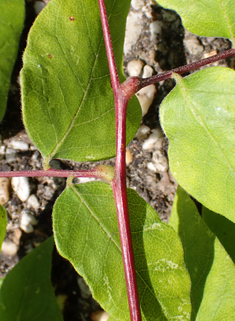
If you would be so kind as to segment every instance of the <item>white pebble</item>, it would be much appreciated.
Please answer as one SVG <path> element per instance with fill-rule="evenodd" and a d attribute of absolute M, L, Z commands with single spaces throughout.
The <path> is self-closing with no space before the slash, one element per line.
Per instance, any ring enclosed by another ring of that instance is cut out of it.
<path fill-rule="evenodd" d="M 29 181 L 27 177 L 13 177 L 11 181 L 12 188 L 15 192 L 20 200 L 23 202 L 27 200 L 30 194 L 30 188 Z"/>
<path fill-rule="evenodd" d="M 137 132 L 136 136 L 138 140 L 142 140 L 148 137 L 148 136 L 150 132 L 150 128 L 147 126 L 143 124 L 139 127 L 139 128 Z"/>
<path fill-rule="evenodd" d="M 10 197 L 9 192 L 9 188 L 10 182 L 9 178 L 4 177 L 0 177 L 0 203 L 1 205 L 5 205 L 9 200 Z"/>
<path fill-rule="evenodd" d="M 16 140 L 12 140 L 9 144 L 8 146 L 15 150 L 18 150 L 25 151 L 29 149 L 29 145 L 26 143 L 22 141 Z"/>
<path fill-rule="evenodd" d="M 132 0 L 131 3 L 132 7 L 136 10 L 137 10 L 141 9 L 144 5 L 144 1 L 142 0 Z"/>
<path fill-rule="evenodd" d="M 41 1 L 35 1 L 34 6 L 35 13 L 38 15 L 42 10 L 45 6 L 45 3 Z"/>
<path fill-rule="evenodd" d="M 127 65 L 127 71 L 130 77 L 139 76 L 143 68 L 144 64 L 144 62 L 143 61 L 139 59 L 137 59 L 130 61 Z"/>
<path fill-rule="evenodd" d="M 107 312 L 103 311 L 95 311 L 97 312 L 93 312 L 91 315 L 91 320 L 94 321 L 108 321 L 108 320 L 110 316 Z"/>
<path fill-rule="evenodd" d="M 40 206 L 38 199 L 36 196 L 37 195 L 32 194 L 32 196 L 31 194 L 27 200 L 27 204 L 32 207 L 36 212 Z"/>
<path fill-rule="evenodd" d="M 38 222 L 35 217 L 26 211 L 22 211 L 21 215 L 20 224 L 20 228 L 26 233 L 30 233 L 34 231 L 33 225 L 37 225 Z"/>
<path fill-rule="evenodd" d="M 159 139 L 163 137 L 163 134 L 160 128 L 152 130 L 152 134 L 149 137 L 144 143 L 142 147 L 143 147 L 143 150 L 151 150 L 155 148 L 155 145 Z"/>
<path fill-rule="evenodd" d="M 195 55 L 201 54 L 202 53 L 204 49 L 203 47 L 200 43 L 196 36 L 191 36 L 193 37 L 184 40 L 185 47 L 186 47 L 190 54 Z"/>
<path fill-rule="evenodd" d="M 7 148 L 6 150 L 5 157 L 8 162 L 10 162 L 15 161 L 16 157 L 16 152 L 15 150 L 11 148 Z"/>
<path fill-rule="evenodd" d="M 138 91 L 136 95 L 138 99 L 142 109 L 142 116 L 143 116 L 148 113 L 149 108 L 151 105 L 154 99 L 155 94 L 157 90 L 156 89 L 155 85 L 152 84 L 148 86 L 143 88 L 139 91 Z"/>
<path fill-rule="evenodd" d="M 151 22 L 149 28 L 150 26 L 150 32 L 151 36 L 150 37 L 150 41 L 155 41 L 158 35 L 160 35 L 162 31 L 163 24 L 162 22 L 157 20 L 158 21 Z"/>
<path fill-rule="evenodd" d="M 126 149 L 126 158 L 125 156 L 126 162 L 127 167 L 133 160 L 133 156 L 130 150 L 128 149 Z"/>
<path fill-rule="evenodd" d="M 143 76 L 141 77 L 146 78 L 151 77 L 153 74 L 153 68 L 148 65 L 145 65 L 144 69 L 143 70 Z"/>
<path fill-rule="evenodd" d="M 77 277 L 77 282 L 79 287 L 81 291 L 81 296 L 83 299 L 87 299 L 91 296 L 91 292 L 88 286 L 84 280 L 83 278 L 79 277 Z"/>
<path fill-rule="evenodd" d="M 153 163 L 152 162 L 148 162 L 150 163 L 147 163 L 147 168 L 154 172 L 156 172 L 156 169 Z"/>
<path fill-rule="evenodd" d="M 143 24 L 142 17 L 142 13 L 130 12 L 130 13 L 127 18 L 126 25 L 126 30 L 124 48 L 124 53 L 126 56 L 128 52 L 131 51 L 131 47 L 136 44 L 137 41 L 141 34 L 142 30 L 142 22 Z"/>
<path fill-rule="evenodd" d="M 168 169 L 168 161 L 165 155 L 161 153 L 161 151 L 159 150 L 157 150 L 153 153 L 152 160 L 157 172 L 166 172 Z"/>
<path fill-rule="evenodd" d="M 18 247 L 15 243 L 8 241 L 4 241 L 2 244 L 1 252 L 5 255 L 8 256 L 13 256 L 17 253 L 18 249 Z"/>

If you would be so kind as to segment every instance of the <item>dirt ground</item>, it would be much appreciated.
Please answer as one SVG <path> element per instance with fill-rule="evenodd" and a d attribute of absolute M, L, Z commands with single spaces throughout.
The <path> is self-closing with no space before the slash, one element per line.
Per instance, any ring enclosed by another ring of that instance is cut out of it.
<path fill-rule="evenodd" d="M 190 33 L 184 29 L 179 18 L 176 13 L 162 8 L 156 2 L 149 0 L 132 1 L 129 17 L 131 29 L 137 26 L 135 43 L 125 42 L 124 73 L 129 77 L 129 62 L 134 61 L 141 61 L 142 66 L 141 73 L 148 70 L 155 74 L 210 56 L 230 48 L 231 44 L 227 40 L 216 38 L 200 38 Z M 167 221 L 169 218 L 177 184 L 169 170 L 167 156 L 168 141 L 161 131 L 159 120 L 159 107 L 161 102 L 167 94 L 174 86 L 174 81 L 170 79 L 160 83 L 155 86 L 153 99 L 148 111 L 143 117 L 141 130 L 128 146 L 127 185 L 137 191 L 158 213 L 162 220 Z M 52 234 L 52 208 L 56 199 L 63 190 L 66 182 L 64 178 L 32 178 L 27 182 L 31 200 L 22 201 L 9 185 L 10 197 L 5 206 L 8 216 L 8 222 L 7 233 L 5 242 L 13 246 L 5 249 L 0 258 L 0 278 L 4 276 L 22 257 Z M 12 77 L 6 114 L 0 126 L 0 131 L 2 143 L 0 147 L 0 171 L 11 170 L 42 169 L 41 155 L 29 139 L 23 125 L 21 115 L 20 90 L 18 82 L 19 71 L 22 67 L 21 57 L 25 46 L 28 31 L 36 16 L 35 9 L 39 1 L 26 0 L 26 7 L 27 14 L 24 31 L 22 35 L 19 53 Z M 99 310 L 99 306 L 92 298 L 89 291 L 83 281 L 74 270 L 71 265 L 54 251 L 53 259 L 52 280 L 56 295 L 61 297 L 64 302 L 64 321 L 70 321 L 91 320 L 91 312 Z M 51 166 L 64 169 L 90 168 L 98 164 L 64 162 L 56 159 Z M 30 230 L 25 230 L 22 226 L 22 212 L 37 219 L 37 224 Z M 227 61 L 221 61 L 213 65 L 228 65 L 233 67 L 235 61 L 231 58 Z M 114 160 L 101 162 L 114 165 Z M 25 143 L 16 145 L 19 141 Z M 150 66 L 149 70 L 143 66 Z"/>

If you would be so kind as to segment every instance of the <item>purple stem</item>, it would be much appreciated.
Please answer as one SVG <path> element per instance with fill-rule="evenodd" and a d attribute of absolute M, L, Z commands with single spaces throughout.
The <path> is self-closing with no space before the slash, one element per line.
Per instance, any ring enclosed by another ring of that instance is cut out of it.
<path fill-rule="evenodd" d="M 162 81 L 171 77 L 172 73 L 184 74 L 184 73 L 197 69 L 201 67 L 220 60 L 225 59 L 231 56 L 235 55 L 235 49 L 230 49 L 225 51 L 207 58 L 201 60 L 193 63 L 176 68 L 169 71 L 164 72 L 160 74 L 155 75 L 151 77 L 142 79 L 143 78 L 136 77 L 132 77 L 139 80 L 139 85 L 137 91 L 144 87 L 148 86 L 148 85 L 156 83 Z"/>
<path fill-rule="evenodd" d="M 103 31 L 109 68 L 114 96 L 115 106 L 116 132 L 116 152 L 115 171 L 114 178 L 111 183 L 113 190 L 117 212 L 120 239 L 121 243 L 123 262 L 125 274 L 127 291 L 131 321 L 142 321 L 138 295 L 138 291 L 135 270 L 131 233 L 129 218 L 126 184 L 126 165 L 125 161 L 126 139 L 126 111 L 128 100 L 130 96 L 122 85 L 120 85 L 113 50 L 109 28 L 106 9 L 104 0 L 98 0 L 99 4 L 101 20 Z M 134 94 L 133 87 L 132 85 L 132 94 Z"/>
<path fill-rule="evenodd" d="M 95 169 L 87 170 L 63 170 L 53 169 L 49 169 L 47 170 L 35 170 L 15 171 L 0 171 L 0 177 L 68 177 L 71 175 L 74 177 L 80 177 L 99 178 L 103 178 L 101 175 L 100 171 Z"/>

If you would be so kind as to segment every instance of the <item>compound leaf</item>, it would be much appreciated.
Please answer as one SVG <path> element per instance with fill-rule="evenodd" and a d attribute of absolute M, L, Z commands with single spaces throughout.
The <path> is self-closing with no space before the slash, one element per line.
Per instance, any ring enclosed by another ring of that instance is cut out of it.
<path fill-rule="evenodd" d="M 24 0 L 5 0 L 0 2 L 0 31 L 1 29 L 0 38 L 0 122 L 4 115 L 6 107 L 7 99 L 8 92 L 10 83 L 11 75 L 16 58 L 18 50 L 20 35 L 23 28 L 24 22 Z"/>
<path fill-rule="evenodd" d="M 230 1 L 224 0 L 181 0 L 177 1 L 173 0 L 157 0 L 157 2 L 165 8 L 172 9 L 178 12 L 181 17 L 183 21 L 184 27 L 190 31 L 200 36 L 215 37 L 221 37 L 228 38 L 234 41 L 235 35 L 235 2 L 231 0 Z"/>
<path fill-rule="evenodd" d="M 220 214 L 222 214 L 235 223 L 235 209 L 234 205 L 235 185 L 235 160 L 234 156 L 235 142 L 235 94 L 234 90 L 235 82 L 235 72 L 231 69 L 220 67 L 213 67 L 202 70 L 182 79 L 177 77 L 178 83 L 168 96 L 164 100 L 160 109 L 161 124 L 169 140 L 169 161 L 171 170 L 174 176 L 180 185 L 206 207 Z"/>
<path fill-rule="evenodd" d="M 94 0 L 66 1 L 55 0 L 50 2 L 37 18 L 29 34 L 27 47 L 23 58 L 24 64 L 22 71 L 22 87 L 23 119 L 28 133 L 33 142 L 47 159 L 47 163 L 53 157 L 81 161 L 91 161 L 108 158 L 115 155 L 115 118 L 113 93 L 110 82 L 110 78 L 99 12 L 98 1 Z M 119 1 L 107 1 L 107 10 L 118 71 L 121 81 L 125 79 L 122 68 L 123 45 L 125 30 L 125 23 L 131 0 L 121 0 Z M 127 141 L 129 142 L 134 136 L 141 120 L 141 111 L 135 96 L 129 103 L 127 119 Z"/>
<path fill-rule="evenodd" d="M 125 321 L 129 319 L 129 313 L 124 275 L 115 204 L 111 187 L 107 184 L 98 182 L 68 186 L 57 200 L 53 212 L 53 223 L 55 239 L 59 252 L 73 264 L 78 273 L 82 275 L 91 289 L 93 296 L 110 315 L 113 319 Z M 141 305 L 143 320 L 158 321 L 156 320 L 190 319 L 190 284 L 188 274 L 184 266 L 182 246 L 177 235 L 171 227 L 165 223 L 161 222 L 156 212 L 133 190 L 128 190 L 128 197 L 133 244 L 136 266 L 138 287 Z"/>
<path fill-rule="evenodd" d="M 50 280 L 51 268 L 51 256 L 54 244 L 52 236 L 40 245 L 39 247 L 33 250 L 20 261 L 4 278 L 0 290 L 0 321 L 31 321 L 38 321 L 62 321 L 63 319 L 58 307 Z"/>

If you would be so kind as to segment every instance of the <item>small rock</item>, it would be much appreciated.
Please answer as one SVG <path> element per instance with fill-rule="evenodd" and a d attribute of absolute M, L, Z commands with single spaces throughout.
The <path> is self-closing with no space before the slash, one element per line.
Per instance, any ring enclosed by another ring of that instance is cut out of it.
<path fill-rule="evenodd" d="M 93 312 L 91 315 L 91 320 L 94 321 L 107 321 L 110 316 L 107 312 L 103 311 L 96 311 L 98 312 Z"/>
<path fill-rule="evenodd" d="M 156 41 L 157 36 L 161 34 L 162 30 L 163 24 L 162 22 L 157 20 L 158 21 L 151 22 L 149 28 L 150 26 L 150 32 L 151 36 L 150 37 L 150 41 Z"/>
<path fill-rule="evenodd" d="M 18 228 L 14 230 L 14 233 L 12 239 L 14 243 L 18 246 L 19 246 L 20 242 L 21 234 L 22 236 L 22 231 Z"/>
<path fill-rule="evenodd" d="M 20 200 L 23 202 L 27 200 L 30 194 L 30 188 L 29 181 L 27 177 L 13 177 L 11 181 L 12 188 L 15 192 Z"/>
<path fill-rule="evenodd" d="M 143 68 L 144 64 L 144 62 L 143 61 L 139 59 L 137 59 L 130 61 L 127 65 L 127 71 L 130 77 L 139 76 Z"/>
<path fill-rule="evenodd" d="M 138 91 L 136 95 L 140 103 L 142 110 L 142 115 L 143 117 L 146 113 L 147 115 L 148 110 L 152 103 L 156 92 L 157 91 L 155 85 L 152 84 L 148 86 L 143 88 L 139 91 Z"/>
<path fill-rule="evenodd" d="M 8 146 L 15 150 L 27 151 L 29 149 L 29 145 L 26 143 L 22 141 L 17 140 L 14 140 L 10 141 L 10 142 Z"/>
<path fill-rule="evenodd" d="M 153 154 L 152 159 L 152 161 L 156 169 L 156 172 L 166 172 L 168 169 L 168 161 L 165 155 L 162 154 L 160 150 L 156 150 Z"/>
<path fill-rule="evenodd" d="M 9 200 L 10 196 L 9 189 L 10 182 L 9 178 L 4 177 L 0 177 L 0 203 L 1 205 L 5 205 Z"/>
<path fill-rule="evenodd" d="M 150 128 L 147 126 L 143 124 L 139 127 L 139 128 L 137 132 L 136 136 L 138 140 L 142 140 L 148 137 L 148 136 L 150 132 Z"/>
<path fill-rule="evenodd" d="M 144 5 L 144 1 L 142 0 L 132 0 L 131 3 L 132 7 L 136 10 L 140 10 Z"/>
<path fill-rule="evenodd" d="M 4 241 L 2 245 L 1 251 L 4 255 L 9 256 L 13 256 L 17 253 L 18 249 L 18 246 L 14 243 L 10 241 Z"/>
<path fill-rule="evenodd" d="M 40 206 L 40 204 L 36 196 L 37 195 L 32 194 L 32 196 L 31 194 L 27 200 L 27 204 L 31 207 L 36 211 L 37 211 Z"/>
<path fill-rule="evenodd" d="M 35 1 L 34 5 L 34 9 L 37 16 L 42 10 L 45 6 L 45 3 L 41 1 Z"/>
<path fill-rule="evenodd" d="M 8 163 L 9 162 L 15 161 L 16 157 L 16 151 L 14 149 L 10 148 L 6 148 L 5 157 Z"/>
<path fill-rule="evenodd" d="M 87 299 L 91 296 L 91 292 L 88 286 L 84 280 L 84 279 L 78 276 L 77 278 L 77 282 L 79 287 L 81 291 L 81 296 L 83 299 Z"/>
<path fill-rule="evenodd" d="M 124 53 L 126 56 L 128 52 L 131 51 L 131 47 L 136 44 L 137 41 L 141 34 L 142 30 L 142 13 L 130 12 L 127 18 L 126 25 L 126 30 L 124 48 Z"/>
<path fill-rule="evenodd" d="M 188 38 L 187 37 L 184 41 L 185 46 L 191 55 L 201 55 L 204 50 L 204 48 L 199 41 L 197 37 L 192 35 L 192 37 Z"/>
<path fill-rule="evenodd" d="M 144 149 L 142 150 L 151 150 L 155 148 L 155 145 L 159 139 L 163 137 L 163 134 L 160 128 L 152 130 L 152 134 L 149 137 L 144 143 L 142 148 Z"/>
<path fill-rule="evenodd" d="M 133 155 L 132 155 L 130 150 L 127 148 L 126 151 L 126 165 L 128 166 L 133 160 Z"/>
<path fill-rule="evenodd" d="M 37 225 L 38 221 L 36 219 L 33 215 L 26 211 L 22 211 L 21 215 L 20 224 L 20 228 L 26 233 L 32 233 L 34 230 L 33 226 L 36 225 Z"/>
<path fill-rule="evenodd" d="M 145 65 L 143 71 L 143 76 L 141 77 L 146 78 L 151 77 L 153 74 L 153 68 L 148 65 Z"/>

